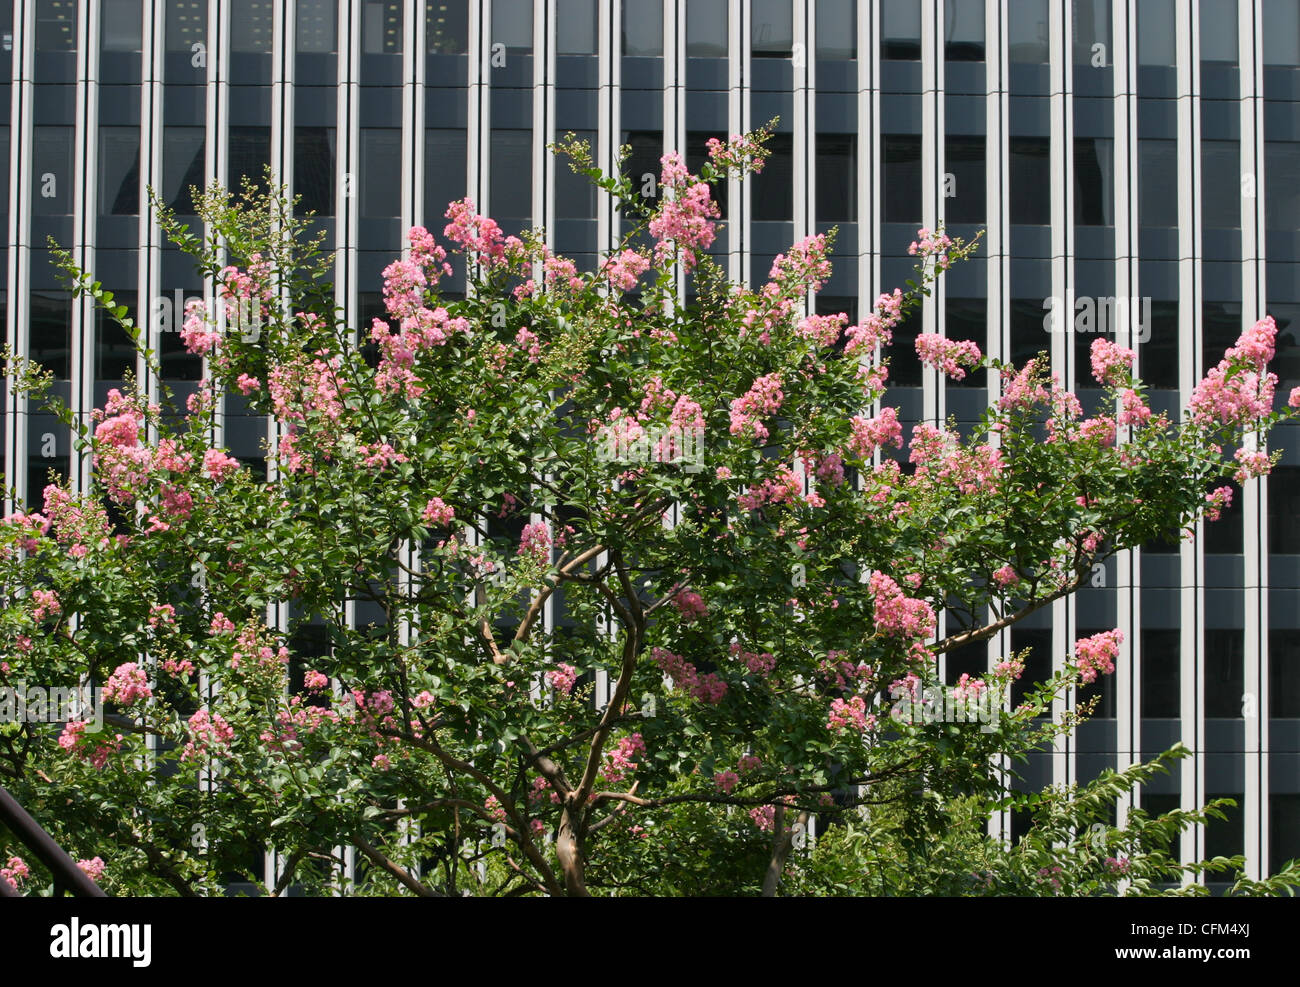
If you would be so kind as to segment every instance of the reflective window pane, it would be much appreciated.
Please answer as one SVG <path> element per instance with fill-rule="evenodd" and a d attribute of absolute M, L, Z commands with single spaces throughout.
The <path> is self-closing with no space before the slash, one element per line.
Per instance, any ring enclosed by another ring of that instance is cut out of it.
<path fill-rule="evenodd" d="M 1200 56 L 1202 61 L 1237 64 L 1238 59 L 1238 19 L 1237 0 L 1200 0 Z"/>
<path fill-rule="evenodd" d="M 33 188 L 32 197 L 32 212 L 37 215 L 69 215 L 72 211 L 73 153 L 73 128 L 38 126 L 33 128 L 32 171 Z"/>
<path fill-rule="evenodd" d="M 1275 65 L 1293 68 L 1300 64 L 1300 5 L 1293 0 L 1262 0 L 1262 20 L 1267 29 L 1263 31 L 1263 61 L 1265 65 Z"/>
<path fill-rule="evenodd" d="M 101 12 L 101 47 L 106 51 L 116 51 L 139 52 L 142 47 L 142 7 L 138 0 L 104 0 Z"/>
<path fill-rule="evenodd" d="M 725 57 L 728 52 L 727 27 L 728 23 L 728 0 L 693 0 L 686 8 L 686 44 L 688 57 Z"/>
<path fill-rule="evenodd" d="M 1239 228 L 1241 220 L 1241 193 L 1239 145 L 1237 141 L 1207 141 L 1202 141 L 1202 172 L 1201 189 L 1202 223 L 1205 228 Z"/>
<path fill-rule="evenodd" d="M 400 54 L 403 49 L 403 4 L 394 0 L 365 0 L 362 10 L 362 52 L 369 55 L 382 54 Z"/>
<path fill-rule="evenodd" d="M 336 141 L 335 128 L 319 127 L 299 127 L 295 129 L 294 162 L 294 193 L 303 196 L 298 208 L 302 213 L 311 212 L 323 217 L 334 215 L 334 179 L 336 159 Z"/>
<path fill-rule="evenodd" d="M 1077 225 L 1113 226 L 1113 141 L 1108 138 L 1075 138 L 1074 176 L 1074 193 L 1075 221 Z"/>
<path fill-rule="evenodd" d="M 1009 57 L 1012 62 L 1035 64 L 1046 64 L 1049 60 L 1048 31 L 1048 11 L 1047 0 L 1009 0 L 1007 28 L 1009 44 Z"/>
<path fill-rule="evenodd" d="M 297 51 L 307 53 L 331 53 L 337 50 L 336 39 L 337 19 L 336 0 L 300 0 L 296 3 L 295 26 L 295 42 Z"/>
<path fill-rule="evenodd" d="M 194 44 L 206 41 L 207 25 L 207 0 L 167 0 L 166 9 L 165 42 L 167 51 L 178 52 L 190 52 Z"/>
<path fill-rule="evenodd" d="M 532 152 L 531 130 L 494 130 L 491 135 L 490 180 L 490 214 L 497 220 L 530 221 L 532 214 Z"/>
<path fill-rule="evenodd" d="M 38 0 L 35 11 L 36 25 L 36 50 L 44 52 L 75 51 L 77 31 L 77 0 Z"/>
<path fill-rule="evenodd" d="M 1153 139 L 1139 139 L 1139 221 L 1141 225 L 1152 227 L 1174 227 L 1178 226 L 1177 187 L 1178 162 L 1177 157 L 1177 142 L 1173 140 Z"/>
<path fill-rule="evenodd" d="M 815 9 L 816 23 L 816 57 L 823 60 L 843 60 L 856 58 L 857 16 L 857 5 L 851 0 L 817 0 Z"/>
<path fill-rule="evenodd" d="M 561 55 L 595 55 L 597 50 L 596 42 L 597 32 L 597 10 L 595 0 L 559 0 L 556 18 L 557 42 L 557 53 Z"/>
<path fill-rule="evenodd" d="M 790 57 L 793 43 L 793 16 L 791 0 L 751 0 L 751 48 L 753 55 L 761 57 Z"/>
<path fill-rule="evenodd" d="M 98 168 L 98 208 L 101 215 L 137 215 L 139 211 L 139 156 L 140 144 L 139 131 L 133 127 L 101 127 Z"/>
<path fill-rule="evenodd" d="M 393 128 L 362 128 L 361 135 L 360 186 L 361 190 L 361 215 L 372 217 L 388 217 L 401 215 L 401 130 Z"/>
<path fill-rule="evenodd" d="M 468 47 L 468 19 L 467 0 L 426 0 L 426 46 L 429 54 L 458 54 L 466 52 Z"/>
<path fill-rule="evenodd" d="M 788 134 L 774 134 L 767 145 L 771 153 L 761 172 L 746 180 L 753 183 L 752 202 L 753 218 L 757 221 L 775 221 L 788 222 L 793 220 L 794 162 L 792 137 Z"/>
<path fill-rule="evenodd" d="M 1049 225 L 1051 221 L 1050 142 L 1048 138 L 1028 137 L 1010 137 L 1009 142 L 1010 172 L 1009 187 L 1017 191 L 1009 197 L 1010 218 L 1011 224 L 1038 225 Z"/>
<path fill-rule="evenodd" d="M 626 56 L 663 56 L 663 13 L 662 0 L 624 0 L 622 14 L 622 53 Z"/>
<path fill-rule="evenodd" d="M 921 139 L 919 135 L 887 135 L 883 136 L 884 221 L 889 222 L 911 223 L 919 222 L 921 214 Z"/>
<path fill-rule="evenodd" d="M 880 18 L 882 37 L 882 57 L 886 59 L 920 60 L 920 5 L 912 0 L 882 0 Z"/>
<path fill-rule="evenodd" d="M 981 136 L 948 136 L 945 142 L 945 166 L 947 174 L 944 179 L 945 213 L 948 222 L 980 224 L 986 221 L 986 187 L 985 138 Z"/>
<path fill-rule="evenodd" d="M 816 140 L 816 218 L 818 222 L 855 222 L 857 217 L 856 198 L 856 135 L 818 134 Z"/>
<path fill-rule="evenodd" d="M 980 61 L 984 60 L 985 28 L 984 20 L 985 10 L 983 0 L 946 0 L 944 7 L 944 42 L 945 58 L 954 61 Z"/>
<path fill-rule="evenodd" d="M 1110 64 L 1111 28 L 1110 0 L 1073 0 L 1074 24 L 1074 63 L 1081 65 L 1091 65 L 1098 54 L 1104 56 L 1106 64 Z"/>
<path fill-rule="evenodd" d="M 166 206 L 182 215 L 193 215 L 195 211 L 190 188 L 195 187 L 201 192 L 205 184 L 205 133 L 203 127 L 166 127 L 164 131 L 163 152 L 163 180 L 160 192 Z"/>
<path fill-rule="evenodd" d="M 230 38 L 232 51 L 243 53 L 268 53 L 272 50 L 273 32 L 273 4 L 265 0 L 232 0 L 230 12 Z"/>
<path fill-rule="evenodd" d="M 466 193 L 466 168 L 467 136 L 464 130 L 454 129 L 425 129 L 425 206 L 426 224 L 430 229 L 441 228 L 435 221 L 444 217 L 448 204 L 464 198 Z"/>
<path fill-rule="evenodd" d="M 1173 0 L 1145 0 L 1137 6 L 1138 40 L 1138 56 L 1140 65 L 1153 66 L 1172 66 L 1176 64 L 1176 38 L 1174 4 Z"/>

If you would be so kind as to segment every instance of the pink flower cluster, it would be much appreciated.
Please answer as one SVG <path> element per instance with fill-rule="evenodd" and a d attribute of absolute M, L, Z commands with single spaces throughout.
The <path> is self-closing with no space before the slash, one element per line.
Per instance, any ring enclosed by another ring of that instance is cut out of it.
<path fill-rule="evenodd" d="M 769 434 L 761 418 L 772 415 L 780 408 L 784 398 L 780 372 L 775 372 L 757 378 L 745 394 L 731 402 L 730 419 L 730 434 L 735 435 L 751 436 L 759 441 L 765 441 Z"/>
<path fill-rule="evenodd" d="M 120 505 L 133 503 L 151 465 L 150 454 L 140 441 L 140 435 L 145 419 L 143 411 L 123 396 L 119 390 L 111 389 L 104 410 L 96 409 L 95 415 L 99 422 L 95 430 L 96 449 L 95 470 L 105 481 L 111 498 Z"/>
<path fill-rule="evenodd" d="M 739 775 L 735 771 L 727 769 L 721 772 L 715 773 L 714 780 L 716 787 L 723 792 L 729 794 L 740 781 Z"/>
<path fill-rule="evenodd" d="M 564 695 L 570 695 L 577 679 L 577 671 L 575 667 L 566 663 L 558 663 L 555 669 L 549 670 L 545 673 L 545 679 L 550 686 Z"/>
<path fill-rule="evenodd" d="M 152 692 L 146 673 L 133 661 L 118 666 L 105 683 L 103 690 L 104 699 L 122 705 L 129 705 L 137 700 L 152 698 Z"/>
<path fill-rule="evenodd" d="M 697 251 L 707 249 L 714 241 L 714 220 L 721 218 L 719 207 L 712 199 L 709 185 L 690 175 L 678 154 L 671 152 L 661 158 L 661 184 L 663 188 L 663 199 L 658 213 L 649 223 L 649 233 L 656 239 L 655 254 L 656 263 L 663 264 L 671 261 L 675 252 L 679 252 L 686 270 L 691 271 L 697 263 Z"/>
<path fill-rule="evenodd" d="M 863 460 L 869 459 L 878 448 L 888 443 L 900 448 L 903 441 L 902 428 L 897 416 L 897 410 L 893 407 L 884 407 L 878 416 L 870 418 L 855 415 L 851 420 L 852 436 L 849 441 L 848 450 L 854 456 Z"/>
<path fill-rule="evenodd" d="M 918 356 L 924 364 L 937 368 L 953 380 L 963 380 L 966 375 L 966 368 L 974 368 L 982 358 L 979 348 L 972 340 L 953 340 L 934 333 L 924 333 L 917 336 L 915 347 Z"/>
<path fill-rule="evenodd" d="M 671 677 L 676 688 L 705 703 L 715 705 L 720 702 L 727 692 L 727 685 L 714 673 L 699 675 L 694 664 L 662 647 L 654 647 L 651 652 L 651 658 L 663 673 Z"/>
<path fill-rule="evenodd" d="M 1097 338 L 1092 343 L 1090 356 L 1093 377 L 1101 384 L 1119 388 L 1131 374 L 1136 355 L 1132 349 L 1121 347 L 1105 338 Z"/>
<path fill-rule="evenodd" d="M 1019 679 L 1025 670 L 1025 665 L 1023 661 L 1017 658 L 1013 657 L 995 663 L 994 668 L 994 674 L 1000 677 L 1012 679 Z"/>
<path fill-rule="evenodd" d="M 646 748 L 642 735 L 638 732 L 621 739 L 607 754 L 608 762 L 602 767 L 602 774 L 606 781 L 615 784 L 622 782 L 638 767 L 633 759 L 639 753 L 644 753 Z"/>
<path fill-rule="evenodd" d="M 0 867 L 0 877 L 15 887 L 30 876 L 30 868 L 21 857 L 10 856 L 5 867 Z"/>
<path fill-rule="evenodd" d="M 1241 335 L 1236 345 L 1225 352 L 1225 358 L 1196 386 L 1189 406 L 1194 421 L 1201 424 L 1229 427 L 1241 426 L 1271 413 L 1277 376 L 1266 372 L 1266 364 L 1274 357 L 1276 325 L 1272 317 L 1265 317 Z"/>
<path fill-rule="evenodd" d="M 753 652 L 744 650 L 739 642 L 733 642 L 730 646 L 730 652 L 733 657 L 737 657 L 745 666 L 751 674 L 767 677 L 775 667 L 776 661 L 774 655 L 769 652 Z"/>
<path fill-rule="evenodd" d="M 205 356 L 220 345 L 221 335 L 210 326 L 206 303 L 198 299 L 192 299 L 187 303 L 185 317 L 180 334 L 181 340 L 190 353 Z M 222 274 L 236 269 L 225 268 Z"/>
<path fill-rule="evenodd" d="M 428 501 L 422 514 L 422 520 L 427 524 L 438 526 L 447 526 L 454 520 L 455 513 L 453 508 L 445 504 L 441 498 L 435 497 Z"/>
<path fill-rule="evenodd" d="M 690 623 L 708 614 L 708 608 L 701 595 L 692 590 L 684 589 L 673 595 L 672 601 L 685 623 Z"/>
<path fill-rule="evenodd" d="M 495 221 L 477 213 L 473 200 L 466 199 L 450 203 L 444 215 L 450 221 L 444 229 L 444 236 L 468 253 L 476 254 L 480 262 L 491 268 L 507 263 L 503 233 Z"/>
<path fill-rule="evenodd" d="M 1152 411 L 1142 399 L 1138 392 L 1131 388 L 1126 388 L 1121 391 L 1121 412 L 1117 420 L 1119 425 L 1130 425 L 1139 426 L 1145 424 L 1151 419 Z"/>
<path fill-rule="evenodd" d="M 795 503 L 802 498 L 803 484 L 798 475 L 789 466 L 781 466 L 775 479 L 767 478 L 760 484 L 750 486 L 747 494 L 738 495 L 737 502 L 743 510 L 758 510 L 765 504 Z"/>
<path fill-rule="evenodd" d="M 182 761 L 196 760 L 209 754 L 219 754 L 226 751 L 234 737 L 234 730 L 220 714 L 211 714 L 206 710 L 200 709 L 188 719 L 188 730 L 189 740 L 182 753 Z"/>
<path fill-rule="evenodd" d="M 901 289 L 896 289 L 891 293 L 882 293 L 877 300 L 873 312 L 863 319 L 861 323 L 846 330 L 845 356 L 852 356 L 862 349 L 872 350 L 879 345 L 888 345 L 892 340 L 892 330 L 901 321 L 903 298 Z"/>
<path fill-rule="evenodd" d="M 993 581 L 998 585 L 1005 588 L 1018 583 L 1020 578 L 1013 565 L 1006 564 L 993 572 L 992 577 Z"/>
<path fill-rule="evenodd" d="M 46 616 L 58 616 L 61 612 L 61 604 L 55 591 L 50 590 L 34 589 L 30 595 L 35 604 L 33 612 L 33 619 L 38 623 L 44 620 Z"/>
<path fill-rule="evenodd" d="M 925 637 L 932 633 L 936 626 L 936 617 L 933 609 L 928 602 L 907 597 L 896 582 L 882 572 L 876 571 L 871 574 L 869 584 L 873 597 L 873 617 L 877 626 L 889 636 L 917 639 Z"/>
<path fill-rule="evenodd" d="M 814 315 L 805 317 L 796 325 L 796 334 L 802 338 L 813 341 L 819 346 L 832 346 L 839 338 L 841 331 L 848 321 L 846 312 L 833 315 Z"/>
<path fill-rule="evenodd" d="M 651 259 L 631 249 L 625 249 L 621 253 L 610 258 L 606 266 L 606 274 L 609 285 L 613 289 L 626 292 L 634 288 L 640 275 L 650 268 Z"/>
<path fill-rule="evenodd" d="M 864 698 L 859 695 L 846 700 L 838 698 L 832 701 L 827 726 L 828 731 L 835 733 L 840 732 L 847 728 L 862 733 L 876 726 L 876 715 L 867 713 Z"/>
<path fill-rule="evenodd" d="M 521 556 L 531 556 L 538 565 L 545 565 L 549 558 L 552 539 L 548 526 L 543 522 L 525 524 L 517 554 Z"/>
<path fill-rule="evenodd" d="M 831 274 L 831 265 L 828 255 L 828 246 L 825 233 L 804 238 L 790 247 L 788 254 L 779 254 L 775 257 L 768 276 L 787 290 L 794 287 L 810 286 L 814 291 L 820 291 Z"/>
<path fill-rule="evenodd" d="M 221 482 L 239 469 L 240 464 L 238 460 L 217 449 L 208 449 L 204 455 L 204 464 L 203 468 L 206 475 L 215 482 Z"/>
<path fill-rule="evenodd" d="M 1079 671 L 1081 680 L 1085 683 L 1093 683 L 1099 674 L 1109 674 L 1113 672 L 1120 645 L 1125 638 L 1121 630 L 1116 629 L 1078 640 L 1075 647 L 1075 664 Z"/>
<path fill-rule="evenodd" d="M 952 246 L 953 242 L 942 230 L 931 231 L 924 227 L 917 230 L 918 240 L 911 243 L 908 251 L 909 255 L 925 258 L 933 256 L 936 260 L 937 266 L 941 269 L 947 269 L 950 262 L 947 252 Z"/>
<path fill-rule="evenodd" d="M 1220 519 L 1222 510 L 1231 506 L 1233 495 L 1232 487 L 1222 486 L 1204 496 L 1207 503 L 1206 516 L 1207 521 L 1216 521 Z"/>
<path fill-rule="evenodd" d="M 76 866 L 92 881 L 98 881 L 102 875 L 106 867 L 105 863 L 98 855 L 88 860 L 83 859 L 76 862 Z"/>
<path fill-rule="evenodd" d="M 1234 478 L 1240 485 L 1252 478 L 1267 475 L 1272 471 L 1272 461 L 1270 456 L 1267 452 L 1259 451 L 1251 451 L 1241 447 L 1234 454 L 1234 459 L 1239 463 L 1239 467 L 1234 474 Z"/>
<path fill-rule="evenodd" d="M 717 167 L 738 171 L 743 170 L 747 165 L 754 174 L 761 172 L 765 161 L 764 150 L 757 140 L 747 135 L 734 135 L 725 143 L 717 138 L 711 138 L 706 141 L 706 147 L 709 158 Z"/>

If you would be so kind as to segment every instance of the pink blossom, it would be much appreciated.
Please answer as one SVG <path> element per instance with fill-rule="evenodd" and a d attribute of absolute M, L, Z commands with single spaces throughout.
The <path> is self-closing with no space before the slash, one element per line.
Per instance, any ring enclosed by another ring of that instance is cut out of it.
<path fill-rule="evenodd" d="M 1009 564 L 1006 564 L 993 572 L 992 577 L 994 582 L 1003 587 L 1008 587 L 1018 582 L 1020 578 L 1014 567 Z"/>
<path fill-rule="evenodd" d="M 1079 671 L 1081 682 L 1092 683 L 1099 674 L 1108 674 L 1113 673 L 1120 646 L 1125 638 L 1121 630 L 1115 629 L 1076 641 L 1075 649 L 1075 664 Z"/>
<path fill-rule="evenodd" d="M 857 458 L 863 460 L 869 459 L 876 450 L 888 443 L 900 448 L 903 441 L 902 428 L 897 416 L 897 410 L 892 407 L 885 407 L 874 419 L 855 415 L 851 420 L 852 435 L 847 448 Z"/>
<path fill-rule="evenodd" d="M 714 672 L 701 676 L 692 662 L 661 647 L 654 647 L 651 651 L 651 658 L 664 674 L 671 678 L 676 688 L 707 704 L 716 705 L 726 695 L 727 685 Z"/>
<path fill-rule="evenodd" d="M 549 559 L 552 540 L 549 528 L 545 522 L 536 522 L 525 525 L 517 552 L 521 556 L 530 556 L 540 565 L 545 565 Z"/>
<path fill-rule="evenodd" d="M 209 634 L 214 636 L 219 634 L 232 632 L 236 629 L 234 623 L 227 618 L 222 612 L 217 612 L 213 617 L 210 623 Z"/>
<path fill-rule="evenodd" d="M 1207 503 L 1206 516 L 1207 521 L 1216 521 L 1220 519 L 1221 511 L 1231 506 L 1234 490 L 1227 486 L 1221 486 L 1204 496 Z"/>
<path fill-rule="evenodd" d="M 106 865 L 98 855 L 88 860 L 83 859 L 76 861 L 76 866 L 92 881 L 97 881 L 101 877 Z"/>
<path fill-rule="evenodd" d="M 730 770 L 726 770 L 715 774 L 714 779 L 716 787 L 725 793 L 730 793 L 740 781 L 740 776 L 734 771 Z"/>
<path fill-rule="evenodd" d="M 631 249 L 625 249 L 619 254 L 612 257 L 606 266 L 606 275 L 610 287 L 616 290 L 630 291 L 635 287 L 637 280 L 651 265 L 650 259 Z"/>
<path fill-rule="evenodd" d="M 324 690 L 329 684 L 328 676 L 321 672 L 314 670 L 308 670 L 304 676 L 304 687 L 309 690 L 314 691 Z"/>
<path fill-rule="evenodd" d="M 925 601 L 906 597 L 896 583 L 881 571 L 872 572 L 869 583 L 874 597 L 873 609 L 875 622 L 887 635 L 908 638 L 922 638 L 932 633 L 936 625 L 934 609 Z"/>
<path fill-rule="evenodd" d="M 260 388 L 261 384 L 260 380 L 245 373 L 241 373 L 236 380 L 236 385 L 242 394 L 247 395 Z"/>
<path fill-rule="evenodd" d="M 188 730 L 189 740 L 182 753 L 182 760 L 195 760 L 209 754 L 220 754 L 226 751 L 234 737 L 234 730 L 220 714 L 211 714 L 206 710 L 200 709 L 188 719 Z"/>
<path fill-rule="evenodd" d="M 445 526 L 450 524 L 454 518 L 455 513 L 453 508 L 445 504 L 441 498 L 433 497 L 427 503 L 423 512 L 422 519 L 427 524 L 438 526 Z"/>
<path fill-rule="evenodd" d="M 730 425 L 730 434 L 751 436 L 760 441 L 767 440 L 768 432 L 761 419 L 774 413 L 779 409 L 784 398 L 781 375 L 776 372 L 756 379 L 745 394 L 731 402 Z"/>
<path fill-rule="evenodd" d="M 1119 388 L 1130 374 L 1137 354 L 1131 349 L 1119 346 L 1104 338 L 1098 338 L 1093 341 L 1091 348 L 1091 363 L 1093 376 L 1099 383 Z"/>
<path fill-rule="evenodd" d="M 450 221 L 444 229 L 444 236 L 467 252 L 478 256 L 479 261 L 490 267 L 500 266 L 506 262 L 505 245 L 502 231 L 495 221 L 476 212 L 473 200 L 467 199 L 450 203 L 445 215 Z"/>
<path fill-rule="evenodd" d="M 838 698 L 832 701 L 827 726 L 828 731 L 838 733 L 847 728 L 862 733 L 869 729 L 874 728 L 876 720 L 875 716 L 866 712 L 865 699 L 861 696 L 853 696 L 847 701 Z"/>
<path fill-rule="evenodd" d="M 612 784 L 623 782 L 638 767 L 633 759 L 637 754 L 646 752 L 646 747 L 641 734 L 637 732 L 623 738 L 606 754 L 607 762 L 602 769 L 602 774 L 606 781 Z"/>
<path fill-rule="evenodd" d="M 1270 474 L 1272 467 L 1272 461 L 1268 452 L 1252 451 L 1242 448 L 1234 452 L 1234 458 L 1240 465 L 1233 477 L 1239 484 L 1243 484 L 1249 479 Z"/>
<path fill-rule="evenodd" d="M 204 472 L 211 479 L 216 482 L 222 481 L 237 471 L 240 465 L 238 460 L 217 449 L 208 449 L 204 455 Z"/>
<path fill-rule="evenodd" d="M 918 356 L 924 364 L 939 369 L 951 379 L 962 380 L 966 375 L 966 368 L 974 368 L 982 358 L 978 346 L 971 340 L 952 340 L 934 333 L 924 333 L 917 336 L 915 347 Z"/>
<path fill-rule="evenodd" d="M 51 590 L 35 589 L 30 593 L 35 605 L 33 612 L 33 619 L 37 622 L 44 620 L 46 616 L 58 616 L 61 612 L 61 604 L 55 591 Z"/>
<path fill-rule="evenodd" d="M 138 700 L 152 698 L 152 692 L 146 673 L 133 661 L 118 666 L 105 683 L 103 690 L 104 699 L 125 706 Z"/>
<path fill-rule="evenodd" d="M 744 755 L 738 759 L 737 767 L 740 772 L 747 773 L 754 771 L 761 767 L 762 763 L 761 759 L 753 755 Z"/>
<path fill-rule="evenodd" d="M 673 595 L 672 602 L 682 616 L 684 622 L 690 623 L 708 614 L 708 608 L 703 599 L 699 594 L 691 590 L 682 590 Z"/>
<path fill-rule="evenodd" d="M 573 665 L 559 662 L 555 668 L 546 672 L 545 679 L 550 686 L 564 695 L 570 695 L 577 679 L 577 670 Z"/>

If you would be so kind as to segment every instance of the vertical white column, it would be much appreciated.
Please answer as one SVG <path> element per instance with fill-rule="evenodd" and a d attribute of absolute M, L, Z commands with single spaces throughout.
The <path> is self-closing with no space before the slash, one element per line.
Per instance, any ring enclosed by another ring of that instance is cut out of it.
<path fill-rule="evenodd" d="M 1074 292 L 1072 255 L 1073 251 L 1072 126 L 1073 13 L 1071 0 L 1052 0 L 1049 15 L 1050 57 L 1049 110 L 1050 117 L 1051 231 L 1051 295 L 1065 300 L 1063 317 L 1055 324 L 1050 341 L 1052 370 L 1061 377 L 1063 387 L 1072 388 L 1072 363 Z M 1057 673 L 1064 668 L 1068 651 L 1071 647 L 1072 606 L 1069 600 L 1063 599 L 1052 603 L 1052 673 Z M 1072 780 L 1071 759 L 1074 738 L 1072 733 L 1054 738 L 1052 757 L 1052 784 L 1066 785 Z M 1074 696 L 1068 693 L 1053 700 L 1052 717 L 1059 718 L 1074 707 Z"/>
<path fill-rule="evenodd" d="M 736 124 L 732 133 L 746 132 L 753 126 L 750 81 L 752 77 L 751 24 L 751 0 L 731 0 L 729 23 L 729 109 L 735 113 Z M 732 182 L 729 191 L 730 214 L 728 218 L 731 234 L 730 248 L 734 259 L 731 277 L 740 280 L 747 286 L 751 284 L 751 208 L 753 181 Z"/>
<path fill-rule="evenodd" d="M 17 356 L 24 358 L 30 354 L 29 322 L 30 316 L 30 227 L 33 187 L 37 179 L 28 150 L 32 145 L 35 3 L 31 0 L 15 0 L 11 86 L 10 135 L 10 178 L 8 279 L 9 300 L 6 316 L 6 336 L 8 345 Z M 5 512 L 9 513 L 20 507 L 27 487 L 27 420 L 28 398 L 17 394 L 11 386 L 6 391 L 6 405 L 4 414 L 6 478 L 16 494 L 16 499 L 5 493 Z"/>
<path fill-rule="evenodd" d="M 1202 284 L 1200 254 L 1201 222 L 1199 187 L 1201 174 L 1200 157 L 1199 40 L 1193 34 L 1194 3 L 1176 4 L 1176 45 L 1178 182 L 1178 250 L 1180 339 L 1188 344 L 1180 348 L 1181 406 L 1186 407 L 1195 381 L 1202 374 Z M 1196 540 L 1180 547 L 1182 653 L 1180 713 L 1183 724 L 1183 739 L 1195 754 L 1181 762 L 1181 807 L 1198 810 L 1205 801 L 1204 631 L 1205 625 L 1204 556 L 1202 549 L 1205 522 L 1196 523 Z M 1204 856 L 1204 827 L 1193 827 L 1181 834 L 1180 853 L 1184 861 L 1198 860 Z"/>
<path fill-rule="evenodd" d="M 1243 701 L 1244 731 L 1244 845 L 1249 877 L 1259 880 L 1269 872 L 1270 855 L 1269 812 L 1270 788 L 1268 768 L 1269 742 L 1269 536 L 1268 485 L 1265 477 L 1248 481 L 1243 492 L 1245 623 Z M 1244 0 L 1239 4 L 1238 53 L 1240 88 L 1240 129 L 1243 322 L 1243 330 L 1266 314 L 1266 232 L 1264 218 L 1264 118 L 1262 46 L 1264 26 L 1260 0 Z M 1254 699 L 1252 711 L 1246 704 L 1248 696 Z"/>
<path fill-rule="evenodd" d="M 100 5 L 80 0 L 77 18 L 78 40 L 76 60 L 74 174 L 65 178 L 72 183 L 74 220 L 71 254 L 81 270 L 94 271 L 98 161 L 98 82 Z M 87 421 L 93 404 L 95 301 L 86 295 L 72 300 L 71 322 L 70 383 L 70 409 L 77 420 Z M 90 457 L 77 455 L 70 445 L 69 478 L 73 493 L 85 490 L 90 482 Z"/>
<path fill-rule="evenodd" d="M 1121 299 L 1135 299 L 1140 293 L 1138 262 L 1136 88 L 1135 23 L 1125 2 L 1114 6 L 1111 60 L 1115 92 L 1113 108 L 1115 207 L 1115 295 Z M 1116 555 L 1117 625 L 1125 635 L 1124 661 L 1118 663 L 1116 671 L 1116 770 L 1123 770 L 1140 760 L 1141 690 L 1141 632 L 1140 549 L 1133 549 Z M 1138 349 L 1138 372 L 1143 373 L 1141 343 L 1132 332 L 1133 305 L 1129 305 L 1129 321 L 1117 327 L 1116 344 Z M 1117 802 L 1117 824 L 1124 827 L 1134 800 L 1126 793 Z"/>
<path fill-rule="evenodd" d="M 922 225 L 933 230 L 944 220 L 943 189 L 945 113 L 944 107 L 944 0 L 923 0 L 921 10 L 921 159 Z M 923 397 L 923 420 L 940 423 L 945 417 L 943 387 L 938 371 L 925 366 L 922 371 Z M 923 299 L 921 332 L 938 333 L 943 323 L 942 301 L 944 286 L 941 278 L 932 288 L 932 296 Z M 940 675 L 944 675 L 946 660 L 942 655 L 939 660 Z M 940 625 L 939 635 L 945 631 Z"/>

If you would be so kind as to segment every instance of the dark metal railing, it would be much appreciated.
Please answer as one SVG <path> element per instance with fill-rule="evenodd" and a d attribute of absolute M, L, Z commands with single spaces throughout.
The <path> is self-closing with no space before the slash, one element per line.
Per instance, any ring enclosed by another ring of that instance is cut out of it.
<path fill-rule="evenodd" d="M 14 798 L 4 787 L 0 785 L 0 820 L 53 875 L 55 897 L 69 892 L 75 897 L 107 897 L 106 893 L 78 868 L 73 860 Z M 0 876 L 0 897 L 20 897 L 19 892 L 4 878 Z"/>

